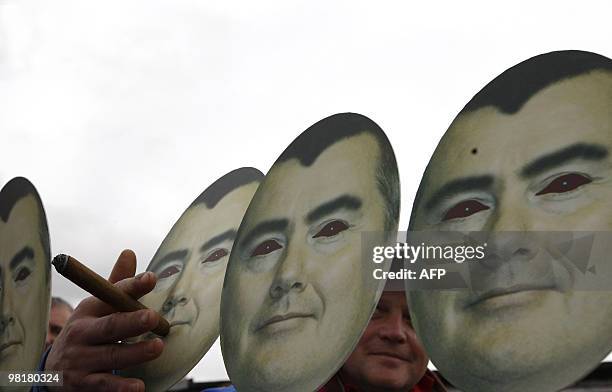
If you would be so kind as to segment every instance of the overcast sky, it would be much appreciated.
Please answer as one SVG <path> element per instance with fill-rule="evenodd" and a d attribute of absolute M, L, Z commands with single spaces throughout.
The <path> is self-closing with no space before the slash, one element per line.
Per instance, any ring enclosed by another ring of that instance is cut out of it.
<path fill-rule="evenodd" d="M 255 166 L 265 173 L 280 153 L 304 128 L 333 113 L 351 111 L 368 115 L 386 131 L 396 151 L 402 183 L 401 228 L 405 230 L 420 177 L 438 141 L 458 111 L 484 85 L 503 70 L 533 55 L 557 49 L 584 49 L 612 57 L 611 4 L 606 1 L 505 2 L 477 1 L 462 2 L 360 1 L 280 1 L 108 0 L 101 2 L 78 0 L 0 0 L 0 186 L 16 175 L 28 177 L 40 192 L 48 217 L 53 255 L 62 251 L 73 255 L 106 276 L 123 248 L 135 249 L 143 271 L 162 239 L 189 203 L 216 178 L 240 166 Z M 226 379 L 218 343 L 190 374 L 198 380 Z M 86 293 L 54 273 L 52 292 L 76 304 Z"/>

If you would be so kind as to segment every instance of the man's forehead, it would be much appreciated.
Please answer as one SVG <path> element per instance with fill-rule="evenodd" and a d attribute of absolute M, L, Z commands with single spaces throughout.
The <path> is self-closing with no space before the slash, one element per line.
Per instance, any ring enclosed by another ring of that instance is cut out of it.
<path fill-rule="evenodd" d="M 576 143 L 592 143 L 609 147 L 612 143 L 612 112 L 608 109 L 612 103 L 612 73 L 597 71 L 592 73 L 560 81 L 536 93 L 516 114 L 506 114 L 491 106 L 459 115 L 445 135 L 432 159 L 429 169 L 430 181 L 441 176 L 447 178 L 465 176 L 475 176 L 500 169 L 517 169 L 528 162 L 540 156 Z"/>
<path fill-rule="evenodd" d="M 67 306 L 63 304 L 59 304 L 51 307 L 50 316 L 51 318 L 58 319 L 67 319 L 72 314 L 72 310 L 67 307 Z"/>
<path fill-rule="evenodd" d="M 211 210 L 211 212 L 222 214 L 225 214 L 229 210 L 237 208 L 244 210 L 246 209 L 259 185 L 259 182 L 254 181 L 236 188 L 231 191 L 222 198 Z"/>
<path fill-rule="evenodd" d="M 169 234 L 164 240 L 158 253 L 158 259 L 176 251 L 185 251 L 189 254 L 199 254 L 201 249 L 204 244 L 213 238 L 233 230 L 237 230 L 240 221 L 232 221 L 232 219 L 209 219 L 208 211 L 191 211 L 191 214 L 186 214 L 173 228 Z"/>
<path fill-rule="evenodd" d="M 40 212 L 38 204 L 36 200 L 31 194 L 18 200 L 15 204 L 11 211 L 7 221 L 5 222 L 0 219 L 0 253 L 4 259 L 20 249 L 25 245 L 34 246 L 40 244 L 39 226 Z"/>
<path fill-rule="evenodd" d="M 310 166 L 303 166 L 298 159 L 292 159 L 276 163 L 267 175 L 253 201 L 254 206 L 248 215 L 255 214 L 263 219 L 274 218 L 289 218 L 286 211 L 292 211 L 294 215 L 300 215 L 324 202 L 331 200 L 342 194 L 352 194 L 359 196 L 369 195 L 376 187 L 376 170 L 379 160 L 379 146 L 374 136 L 369 133 L 360 134 L 340 140 L 324 150 Z"/>
<path fill-rule="evenodd" d="M 40 207 L 38 203 L 36 198 L 32 195 L 29 194 L 16 201 L 9 214 L 7 221 L 5 222 L 0 218 L 0 224 L 11 224 L 33 221 L 31 220 L 37 221 L 39 218 Z"/>
<path fill-rule="evenodd" d="M 379 303 L 389 305 L 396 307 L 401 307 L 402 309 L 407 311 L 408 309 L 405 292 L 397 291 L 386 291 L 382 293 Z"/>
<path fill-rule="evenodd" d="M 216 235 L 232 228 L 236 229 L 239 225 L 245 212 L 259 183 L 254 182 L 235 189 L 229 193 L 212 208 L 208 208 L 205 203 L 199 203 L 188 208 L 174 225 L 167 237 L 175 241 L 182 239 L 189 243 L 193 238 L 197 240 Z"/>

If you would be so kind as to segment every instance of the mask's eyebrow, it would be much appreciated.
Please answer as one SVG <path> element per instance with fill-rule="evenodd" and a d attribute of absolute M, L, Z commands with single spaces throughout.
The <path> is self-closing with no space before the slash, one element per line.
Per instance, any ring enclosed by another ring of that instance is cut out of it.
<path fill-rule="evenodd" d="M 307 224 L 311 224 L 319 219 L 342 209 L 351 210 L 357 210 L 361 208 L 362 203 L 361 199 L 355 196 L 346 194 L 321 204 L 308 213 L 305 220 Z"/>
<path fill-rule="evenodd" d="M 531 178 L 541 173 L 575 159 L 579 159 L 595 161 L 602 160 L 608 156 L 609 152 L 604 146 L 597 144 L 577 143 L 551 153 L 541 156 L 530 163 L 524 166 L 520 173 L 521 177 L 526 178 Z"/>
<path fill-rule="evenodd" d="M 186 250 L 177 250 L 179 251 L 174 251 L 167 254 L 160 259 L 148 268 L 149 271 L 155 270 L 157 268 L 167 262 L 173 260 L 177 260 L 177 259 L 184 263 L 184 261 L 188 255 L 188 251 Z"/>
<path fill-rule="evenodd" d="M 456 179 L 446 183 L 433 194 L 425 204 L 425 209 L 430 210 L 434 207 L 441 201 L 446 198 L 454 195 L 458 193 L 477 190 L 488 190 L 493 185 L 494 179 L 492 175 L 484 175 L 480 176 L 475 176 Z"/>
<path fill-rule="evenodd" d="M 11 270 L 16 268 L 21 262 L 27 258 L 32 259 L 34 258 L 34 252 L 32 248 L 28 246 L 25 246 L 12 258 L 9 264 L 9 266 Z"/>
<path fill-rule="evenodd" d="M 264 221 L 258 224 L 244 236 L 242 240 L 240 241 L 241 245 L 250 243 L 254 239 L 259 236 L 265 234 L 272 232 L 277 232 L 286 230 L 289 224 L 288 219 L 277 219 L 273 220 Z"/>
<path fill-rule="evenodd" d="M 235 238 L 237 233 L 235 229 L 230 229 L 225 232 L 218 235 L 212 238 L 203 244 L 200 249 L 201 253 L 205 252 L 209 249 L 225 241 L 229 240 L 233 241 Z"/>

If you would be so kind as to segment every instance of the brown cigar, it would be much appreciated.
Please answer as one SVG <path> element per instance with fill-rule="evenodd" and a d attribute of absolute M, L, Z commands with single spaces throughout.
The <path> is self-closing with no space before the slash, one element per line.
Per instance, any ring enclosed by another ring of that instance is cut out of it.
<path fill-rule="evenodd" d="M 52 262 L 58 272 L 65 277 L 89 293 L 121 312 L 131 312 L 148 308 L 103 278 L 71 256 L 63 254 L 56 255 Z M 151 331 L 160 336 L 166 336 L 169 331 L 169 322 L 160 316 L 158 325 Z"/>

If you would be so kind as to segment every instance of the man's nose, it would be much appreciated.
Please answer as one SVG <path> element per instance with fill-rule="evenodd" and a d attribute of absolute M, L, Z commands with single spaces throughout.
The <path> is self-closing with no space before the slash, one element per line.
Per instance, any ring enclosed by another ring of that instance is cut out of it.
<path fill-rule="evenodd" d="M 305 251 L 298 246 L 292 246 L 290 245 L 284 258 L 280 262 L 275 273 L 274 279 L 270 288 L 269 294 L 272 299 L 278 299 L 290 292 L 300 292 L 304 290 L 306 286 L 306 283 L 303 274 L 303 268 L 305 263 L 304 256 Z"/>
<path fill-rule="evenodd" d="M 410 327 L 407 321 L 403 317 L 401 313 L 394 313 L 387 316 L 383 325 L 379 330 L 379 335 L 381 339 L 396 343 L 403 343 L 407 341 L 409 332 L 410 332 Z"/>
<path fill-rule="evenodd" d="M 512 195 L 504 197 L 499 201 L 499 205 L 487 223 L 484 230 L 489 231 L 522 231 L 533 230 L 533 211 L 530 211 L 524 195 L 520 194 L 518 195 Z"/>
<path fill-rule="evenodd" d="M 46 336 L 45 343 L 45 347 L 48 347 L 53 344 L 55 337 L 56 337 L 52 332 L 48 331 Z"/>
<path fill-rule="evenodd" d="M 484 242 L 488 245 L 481 265 L 491 268 L 496 268 L 505 262 L 512 260 L 519 261 L 528 261 L 534 257 L 537 253 L 537 246 L 536 235 L 533 231 L 533 212 L 529 211 L 527 206 L 519 199 L 515 203 L 510 204 L 509 200 L 505 206 L 502 205 L 492 217 L 486 228 L 486 238 Z"/>
<path fill-rule="evenodd" d="M 178 306 L 183 306 L 187 304 L 189 300 L 184 292 L 177 292 L 179 293 L 172 294 L 164 303 L 162 307 L 162 313 L 167 314 L 174 310 Z"/>
<path fill-rule="evenodd" d="M 5 333 L 6 329 L 11 325 L 14 324 L 15 321 L 13 317 L 8 315 L 2 315 L 0 318 L 0 335 Z"/>

